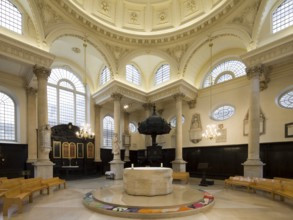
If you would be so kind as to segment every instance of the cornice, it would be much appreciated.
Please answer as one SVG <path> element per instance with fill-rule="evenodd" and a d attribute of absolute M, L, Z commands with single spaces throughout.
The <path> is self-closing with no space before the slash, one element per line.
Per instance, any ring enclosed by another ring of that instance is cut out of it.
<path fill-rule="evenodd" d="M 179 79 L 174 82 L 152 91 L 147 94 L 148 100 L 148 102 L 153 103 L 164 100 L 170 98 L 178 94 L 184 94 L 184 99 L 182 100 L 189 101 L 194 100 L 196 99 L 198 90 L 193 86 L 188 83 L 184 80 L 183 79 Z"/>
<path fill-rule="evenodd" d="M 269 65 L 274 63 L 283 59 L 287 59 L 293 56 L 293 35 L 284 38 L 276 41 L 268 45 L 263 46 L 255 49 L 255 50 L 250 51 L 245 54 L 241 56 L 241 58 L 246 65 L 248 67 L 257 66 L 255 65 L 264 64 Z"/>
<path fill-rule="evenodd" d="M 97 92 L 92 96 L 96 104 L 101 105 L 113 99 L 111 97 L 113 93 L 118 93 L 125 97 L 141 103 L 153 103 L 164 100 L 173 98 L 174 95 L 180 94 L 184 94 L 183 100 L 188 101 L 195 100 L 197 96 L 197 89 L 182 79 L 181 79 L 162 87 L 157 89 L 151 92 L 143 92 L 137 89 L 130 87 L 119 81 L 115 80 L 112 81 L 103 88 Z"/>
<path fill-rule="evenodd" d="M 139 102 L 143 103 L 147 102 L 146 95 L 146 93 L 136 89 L 128 86 L 116 80 L 113 80 L 106 85 L 108 86 L 103 87 L 103 88 L 92 95 L 92 97 L 95 101 L 95 104 L 101 105 L 110 100 L 112 95 L 112 94 L 117 93 L 121 94 L 124 97 L 126 97 Z"/>
<path fill-rule="evenodd" d="M 168 44 L 180 41 L 183 41 L 190 38 L 202 30 L 208 28 L 214 24 L 223 17 L 230 12 L 243 1 L 237 0 L 230 0 L 224 5 L 220 8 L 215 11 L 212 15 L 208 16 L 201 21 L 196 24 L 176 32 L 166 34 L 147 36 L 149 35 L 138 35 L 122 33 L 98 23 L 93 19 L 89 16 L 88 16 L 77 8 L 71 5 L 70 1 L 58 0 L 53 0 L 47 3 L 54 6 L 57 9 L 64 14 L 66 14 L 67 18 L 71 18 L 74 22 L 88 28 L 89 30 L 93 31 L 100 37 L 106 39 L 113 44 L 113 41 L 120 44 L 125 44 L 138 46 L 139 45 L 159 45 Z"/>
<path fill-rule="evenodd" d="M 7 36 L 0 34 L 0 54 L 5 57 L 15 60 L 20 61 L 24 63 L 33 65 L 37 64 L 41 66 L 47 67 L 49 68 L 53 62 L 55 56 L 45 51 L 41 50 L 37 48 L 16 40 Z"/>

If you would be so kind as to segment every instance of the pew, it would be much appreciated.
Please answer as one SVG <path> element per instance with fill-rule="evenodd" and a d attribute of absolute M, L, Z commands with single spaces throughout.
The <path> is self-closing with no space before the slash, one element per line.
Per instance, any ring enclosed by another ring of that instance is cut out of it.
<path fill-rule="evenodd" d="M 181 180 L 182 182 L 182 179 L 185 183 L 186 185 L 189 181 L 189 176 L 190 178 L 189 172 L 173 172 L 173 180 Z"/>

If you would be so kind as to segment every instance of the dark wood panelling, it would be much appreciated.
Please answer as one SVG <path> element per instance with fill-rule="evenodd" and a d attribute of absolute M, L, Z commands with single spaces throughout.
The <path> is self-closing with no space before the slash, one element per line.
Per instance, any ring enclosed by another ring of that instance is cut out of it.
<path fill-rule="evenodd" d="M 261 144 L 260 148 L 262 161 L 266 164 L 264 167 L 264 176 L 268 178 L 278 177 L 293 178 L 293 142 L 282 142 L 278 143 L 269 143 Z"/>
<path fill-rule="evenodd" d="M 23 171 L 27 169 L 26 165 L 26 161 L 28 156 L 28 146 L 25 144 L 16 144 L 0 143 L 0 176 L 5 176 L 9 178 L 13 178 L 23 176 Z"/>

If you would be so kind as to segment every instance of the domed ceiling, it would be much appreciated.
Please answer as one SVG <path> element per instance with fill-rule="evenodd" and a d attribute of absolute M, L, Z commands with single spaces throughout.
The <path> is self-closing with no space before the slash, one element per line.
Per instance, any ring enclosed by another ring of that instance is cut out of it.
<path fill-rule="evenodd" d="M 221 11 L 234 2 L 230 0 L 70 0 L 67 4 L 79 10 L 92 21 L 94 21 L 112 30 L 118 31 L 121 33 L 147 36 L 152 35 L 151 36 L 165 34 L 184 29 L 193 25 L 197 25 L 207 19 L 209 15 L 214 14 L 217 10 Z"/>

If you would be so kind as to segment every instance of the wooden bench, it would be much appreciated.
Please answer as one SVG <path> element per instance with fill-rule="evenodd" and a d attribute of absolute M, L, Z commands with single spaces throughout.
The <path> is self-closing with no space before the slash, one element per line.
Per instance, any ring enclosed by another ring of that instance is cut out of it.
<path fill-rule="evenodd" d="M 8 209 L 14 204 L 16 204 L 18 207 L 18 212 L 22 212 L 23 206 L 23 201 L 28 198 L 29 200 L 30 192 L 22 191 L 21 187 L 17 187 L 9 189 L 4 195 L 3 212 L 3 216 L 7 216 L 8 214 Z"/>
<path fill-rule="evenodd" d="M 190 178 L 189 172 L 173 172 L 173 180 L 181 180 L 182 182 L 182 179 L 185 183 L 186 185 L 189 181 L 189 176 Z"/>
<path fill-rule="evenodd" d="M 4 181 L 7 180 L 7 177 L 0 177 L 0 185 L 4 179 Z"/>
<path fill-rule="evenodd" d="M 48 186 L 48 190 L 47 193 L 50 194 L 50 187 L 58 186 L 58 189 L 62 188 L 61 187 L 61 185 L 63 185 L 65 190 L 66 186 L 66 181 L 62 179 L 61 179 L 58 177 L 54 177 L 52 178 L 44 179 L 43 178 L 42 183 Z"/>
<path fill-rule="evenodd" d="M 259 179 L 255 178 L 253 182 L 250 186 L 250 187 L 255 194 L 256 190 L 259 190 L 271 193 L 273 198 L 274 198 L 275 191 L 281 189 L 281 182 L 280 180 L 272 179 L 262 179 L 264 178 Z"/>
<path fill-rule="evenodd" d="M 47 194 L 49 194 L 49 188 L 47 184 L 42 183 L 42 178 L 38 177 L 39 178 L 24 179 L 26 180 L 21 181 L 21 187 L 22 191 L 30 192 L 29 201 L 32 202 L 33 202 L 33 194 L 36 192 L 40 192 L 40 194 L 42 194 L 44 189 L 48 190 L 47 191 Z"/>
<path fill-rule="evenodd" d="M 274 192 L 275 195 L 279 195 L 282 201 L 284 200 L 284 197 L 291 199 L 293 199 L 293 182 L 291 181 L 282 181 L 281 184 L 281 188 L 277 190 L 274 191 Z"/>
<path fill-rule="evenodd" d="M 227 179 L 225 179 L 225 187 L 229 186 L 234 187 L 232 186 L 237 186 L 246 187 L 249 192 L 250 190 L 250 186 L 252 183 L 253 179 L 249 177 L 237 176 L 232 177 L 232 176 Z"/>

